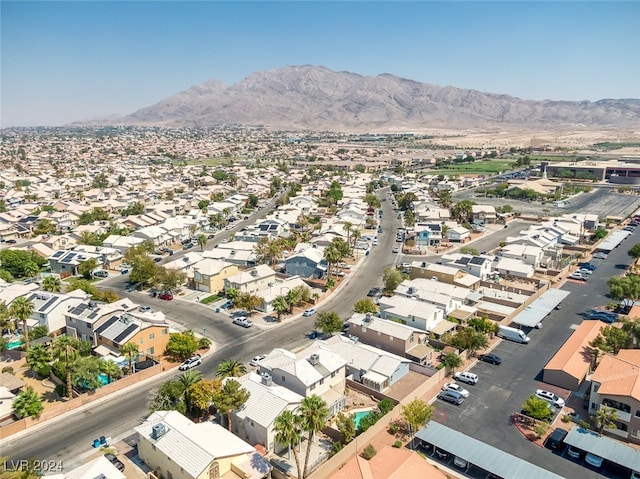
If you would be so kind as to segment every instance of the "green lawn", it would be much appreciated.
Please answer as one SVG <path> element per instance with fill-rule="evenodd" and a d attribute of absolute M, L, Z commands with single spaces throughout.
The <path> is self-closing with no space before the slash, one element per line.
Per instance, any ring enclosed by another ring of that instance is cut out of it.
<path fill-rule="evenodd" d="M 492 160 L 486 161 L 480 160 L 472 163 L 466 163 L 452 164 L 435 169 L 430 169 L 424 170 L 424 174 L 437 175 L 483 175 L 481 174 L 489 175 L 494 174 L 515 168 L 515 161 L 505 160 Z"/>

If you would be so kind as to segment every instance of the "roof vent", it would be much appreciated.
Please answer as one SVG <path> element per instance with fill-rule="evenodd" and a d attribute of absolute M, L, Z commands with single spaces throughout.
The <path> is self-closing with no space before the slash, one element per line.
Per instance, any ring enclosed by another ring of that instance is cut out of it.
<path fill-rule="evenodd" d="M 166 433 L 166 429 L 164 425 L 165 424 L 159 423 L 154 425 L 153 425 L 151 433 L 151 438 L 156 440 L 160 438 Z"/>
<path fill-rule="evenodd" d="M 369 313 L 366 313 L 364 319 L 363 317 L 364 322 L 371 322 L 373 318 L 371 313 L 367 312 Z"/>
<path fill-rule="evenodd" d="M 262 373 L 261 382 L 266 386 L 272 386 L 272 377 L 270 374 L 266 373 L 264 373 L 263 375 Z"/>
<path fill-rule="evenodd" d="M 308 359 L 309 363 L 314 366 L 319 364 L 319 355 L 316 353 L 312 353 Z"/>
<path fill-rule="evenodd" d="M 417 288 L 413 286 L 410 286 L 408 289 L 407 293 L 410 295 L 417 293 Z"/>
<path fill-rule="evenodd" d="M 250 271 L 250 273 L 253 277 L 257 277 L 258 275 L 258 273 L 256 269 L 254 269 Z"/>

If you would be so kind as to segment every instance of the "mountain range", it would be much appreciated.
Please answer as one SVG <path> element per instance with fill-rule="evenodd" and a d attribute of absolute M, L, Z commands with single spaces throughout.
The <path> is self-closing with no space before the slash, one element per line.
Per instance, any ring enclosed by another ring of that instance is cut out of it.
<path fill-rule="evenodd" d="M 386 73 L 371 77 L 349 72 L 336 72 L 321 66 L 304 65 L 287 67 L 254 73 L 243 80 L 228 87 L 218 80 L 212 80 L 184 91 L 116 120 L 104 120 L 109 124 L 146 125 L 174 127 L 202 127 L 229 124 L 260 125 L 272 128 L 347 131 L 420 130 L 435 128 L 465 129 L 491 127 L 536 128 L 554 126 L 575 126 L 593 128 L 640 125 L 640 99 L 605 99 L 597 101 L 541 101 L 525 100 L 511 96 L 418 82 Z"/>

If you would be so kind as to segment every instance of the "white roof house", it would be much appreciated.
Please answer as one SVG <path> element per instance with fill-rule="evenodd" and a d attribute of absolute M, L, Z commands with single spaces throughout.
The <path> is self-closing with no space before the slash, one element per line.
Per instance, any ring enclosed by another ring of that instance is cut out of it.
<path fill-rule="evenodd" d="M 438 305 L 417 300 L 410 297 L 396 295 L 392 297 L 382 297 L 379 303 L 381 315 L 383 319 L 399 319 L 409 326 L 425 331 L 432 331 L 439 323 L 445 319 L 443 305 Z M 446 304 L 451 303 L 451 298 L 446 298 Z M 456 309 L 453 306 L 451 310 Z"/>
<path fill-rule="evenodd" d="M 167 476 L 169 471 L 175 479 L 192 479 L 201 478 L 203 474 L 215 468 L 220 478 L 232 470 L 238 470 L 247 477 L 256 478 L 266 477 L 272 471 L 268 461 L 259 454 L 254 447 L 220 425 L 210 422 L 195 423 L 176 411 L 156 411 L 141 425 L 135 428 L 139 438 L 138 451 L 140 458 L 150 467 Z"/>
<path fill-rule="evenodd" d="M 304 398 L 300 395 L 282 386 L 274 384 L 272 380 L 257 373 L 253 372 L 236 379 L 250 394 L 248 401 L 241 408 L 233 413 L 232 428 L 233 432 L 251 444 L 261 444 L 270 452 L 279 452 L 284 448 L 275 441 L 274 426 L 275 419 L 285 410 L 293 410 L 299 406 Z"/>
<path fill-rule="evenodd" d="M 65 314 L 71 309 L 83 302 L 88 300 L 90 295 L 83 291 L 78 289 L 67 293 L 53 293 L 42 291 L 35 291 L 25 296 L 30 300 L 33 305 L 33 312 L 30 318 L 35 321 L 35 325 L 46 326 L 48 333 L 54 333 L 59 332 L 66 327 Z"/>
<path fill-rule="evenodd" d="M 541 247 L 524 244 L 509 244 L 502 248 L 502 256 L 505 258 L 509 258 L 519 260 L 526 264 L 533 266 L 534 268 L 538 266 L 543 257 L 544 253 L 543 249 Z"/>
<path fill-rule="evenodd" d="M 270 282 L 275 282 L 276 273 L 273 269 L 266 265 L 258 265 L 250 269 L 224 279 L 224 285 L 225 291 L 231 288 L 236 289 L 241 292 L 245 292 L 253 294 L 268 287 Z"/>
<path fill-rule="evenodd" d="M 532 265 L 526 264 L 520 260 L 504 257 L 502 257 L 494 267 L 498 271 L 501 276 L 506 277 L 512 276 L 516 277 L 531 278 L 534 274 L 534 268 Z"/>
<path fill-rule="evenodd" d="M 48 475 L 43 475 L 44 479 L 126 479 L 126 476 L 120 471 L 103 455 L 99 455 L 99 456 L 88 462 L 72 470 L 67 472 Z"/>

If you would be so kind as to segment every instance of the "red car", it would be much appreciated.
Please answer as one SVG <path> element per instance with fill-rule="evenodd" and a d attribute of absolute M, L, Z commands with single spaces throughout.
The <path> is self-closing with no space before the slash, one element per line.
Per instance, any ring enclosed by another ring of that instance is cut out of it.
<path fill-rule="evenodd" d="M 164 300 L 173 300 L 173 295 L 169 293 L 162 293 L 158 295 L 158 298 Z"/>

